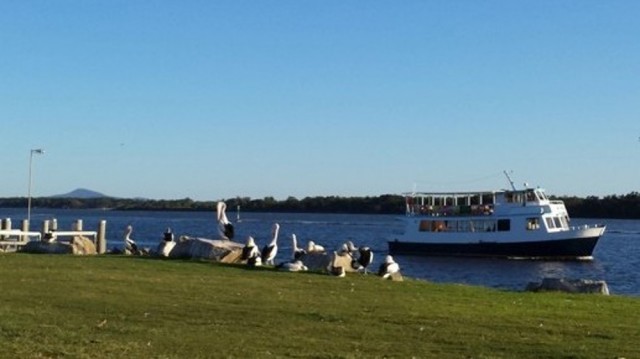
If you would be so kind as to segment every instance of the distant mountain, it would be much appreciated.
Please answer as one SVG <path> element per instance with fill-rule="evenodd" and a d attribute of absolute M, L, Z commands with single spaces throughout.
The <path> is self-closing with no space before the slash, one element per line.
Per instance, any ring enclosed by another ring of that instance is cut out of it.
<path fill-rule="evenodd" d="M 85 199 L 98 198 L 102 198 L 111 197 L 102 193 L 82 188 L 78 188 L 68 193 L 51 196 L 51 197 L 56 198 L 78 198 Z"/>

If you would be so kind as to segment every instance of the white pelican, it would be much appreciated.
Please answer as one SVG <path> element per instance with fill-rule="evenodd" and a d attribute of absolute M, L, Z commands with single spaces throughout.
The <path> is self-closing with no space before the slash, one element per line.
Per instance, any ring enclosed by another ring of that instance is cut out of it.
<path fill-rule="evenodd" d="M 304 249 L 298 247 L 297 244 L 297 238 L 295 234 L 291 234 L 292 242 L 292 258 L 295 262 L 295 260 L 299 260 L 301 257 L 307 253 Z"/>
<path fill-rule="evenodd" d="M 262 262 L 265 264 L 269 264 L 274 265 L 274 261 L 277 254 L 278 247 L 277 242 L 279 231 L 279 227 L 280 227 L 278 223 L 274 223 L 272 230 L 272 238 L 271 242 L 262 249 Z"/>
<path fill-rule="evenodd" d="M 164 233 L 163 238 L 158 245 L 155 255 L 156 254 L 162 257 L 169 257 L 171 252 L 177 243 L 175 240 L 174 234 L 169 226 Z"/>
<path fill-rule="evenodd" d="M 369 248 L 371 247 L 363 246 L 365 247 L 360 247 L 358 250 L 359 255 L 357 261 L 357 262 L 362 270 L 363 270 L 364 274 L 367 274 L 367 268 L 373 261 L 373 256 L 374 258 L 373 251 Z"/>
<path fill-rule="evenodd" d="M 347 254 L 353 257 L 353 253 L 357 251 L 357 246 L 356 248 L 352 241 L 348 241 L 344 243 L 343 243 L 338 252 L 339 255 L 347 255 Z"/>
<path fill-rule="evenodd" d="M 307 271 L 308 269 L 301 260 L 293 260 L 293 261 L 281 263 L 276 268 L 280 270 L 294 272 L 303 271 Z"/>
<path fill-rule="evenodd" d="M 217 203 L 217 210 L 218 230 L 220 237 L 224 240 L 228 240 L 233 239 L 234 235 L 234 228 L 232 223 L 228 219 L 226 215 L 226 204 L 221 201 Z"/>
<path fill-rule="evenodd" d="M 307 251 L 308 253 L 319 252 L 325 252 L 325 248 L 322 246 L 315 243 L 315 242 L 311 240 L 308 242 Z"/>
<path fill-rule="evenodd" d="M 391 255 L 387 255 L 385 258 L 385 263 L 381 264 L 379 268 L 378 275 L 382 276 L 383 279 L 385 279 L 392 275 L 394 273 L 396 273 L 400 271 L 400 267 L 399 266 L 393 259 Z"/>
<path fill-rule="evenodd" d="M 261 266 L 262 263 L 260 255 L 260 251 L 258 247 L 255 243 L 254 237 L 248 236 L 246 244 L 242 251 L 241 260 L 246 260 L 248 265 L 253 266 Z"/>
<path fill-rule="evenodd" d="M 137 245 L 134 240 L 130 237 L 133 231 L 132 225 L 128 225 L 125 230 L 124 241 L 124 246 L 125 244 L 124 250 L 125 254 L 136 254 L 138 253 L 138 249 Z"/>

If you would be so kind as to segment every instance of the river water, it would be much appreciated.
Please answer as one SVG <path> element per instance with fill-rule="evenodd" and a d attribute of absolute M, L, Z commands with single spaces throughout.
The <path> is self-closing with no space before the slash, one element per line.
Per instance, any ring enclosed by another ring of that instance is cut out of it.
<path fill-rule="evenodd" d="M 602 280 L 606 281 L 612 294 L 640 296 L 640 220 L 589 219 L 572 219 L 572 225 L 601 223 L 607 225 L 607 231 L 597 244 L 593 261 L 540 261 L 473 258 L 394 256 L 405 276 L 443 283 L 457 283 L 486 286 L 500 289 L 523 290 L 529 282 L 535 282 L 547 277 Z M 279 250 L 276 262 L 288 260 L 291 256 L 291 233 L 297 234 L 299 246 L 305 246 L 310 239 L 330 250 L 337 249 L 347 240 L 353 241 L 357 246 L 368 245 L 375 251 L 373 270 L 377 269 L 387 251 L 387 241 L 403 230 L 396 216 L 378 215 L 276 213 L 242 213 L 239 223 L 235 211 L 226 213 L 235 225 L 236 235 L 235 240 L 243 243 L 248 235 L 253 236 L 260 247 L 271 241 L 271 228 L 274 223 L 280 223 Z M 97 230 L 98 222 L 103 219 L 107 221 L 107 248 L 122 247 L 124 228 L 130 224 L 135 228 L 132 237 L 141 246 L 155 248 L 161 239 L 166 228 L 171 227 L 176 236 L 185 235 L 208 238 L 217 238 L 217 224 L 214 212 L 173 212 L 34 209 L 32 213 L 32 229 L 39 229 L 44 219 L 56 218 L 60 230 L 69 230 L 76 219 L 83 219 L 84 230 Z M 26 217 L 24 209 L 0 209 L 0 218 L 12 218 L 14 228 L 19 228 L 21 220 Z"/>

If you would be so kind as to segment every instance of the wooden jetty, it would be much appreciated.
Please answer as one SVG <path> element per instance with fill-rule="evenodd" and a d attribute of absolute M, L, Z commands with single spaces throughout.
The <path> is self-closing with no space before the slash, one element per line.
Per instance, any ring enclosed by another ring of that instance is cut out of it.
<path fill-rule="evenodd" d="M 12 229 L 12 221 L 9 217 L 1 220 L 0 231 L 0 251 L 16 251 L 27 246 L 35 246 L 33 242 L 38 243 L 51 243 L 55 241 L 61 243 L 72 242 L 77 238 L 86 238 L 90 240 L 95 247 L 95 252 L 103 255 L 106 251 L 106 220 L 100 220 L 97 231 L 91 231 L 83 230 L 83 222 L 80 218 L 74 223 L 72 230 L 59 230 L 55 219 L 43 221 L 41 231 L 31 231 L 29 221 L 25 219 L 22 220 L 20 229 Z"/>

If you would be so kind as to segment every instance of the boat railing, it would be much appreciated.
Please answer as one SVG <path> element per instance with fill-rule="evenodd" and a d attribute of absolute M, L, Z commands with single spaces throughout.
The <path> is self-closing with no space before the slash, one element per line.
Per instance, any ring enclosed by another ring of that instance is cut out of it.
<path fill-rule="evenodd" d="M 475 216 L 492 215 L 494 210 L 493 205 L 450 205 L 442 206 L 420 205 L 414 205 L 410 206 L 407 206 L 407 216 L 430 216 L 434 217 L 447 216 Z"/>
<path fill-rule="evenodd" d="M 32 231 L 24 231 L 17 229 L 4 229 L 0 231 L 0 248 L 15 247 L 22 246 L 26 244 L 33 238 L 37 240 L 41 240 L 41 233 Z"/>
<path fill-rule="evenodd" d="M 604 228 L 607 226 L 603 224 L 593 224 L 595 225 L 581 224 L 583 225 L 571 226 L 569 228 L 570 230 L 575 231 L 580 230 L 584 230 L 598 228 Z"/>

